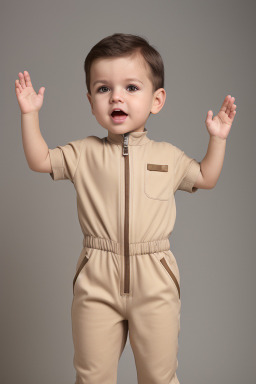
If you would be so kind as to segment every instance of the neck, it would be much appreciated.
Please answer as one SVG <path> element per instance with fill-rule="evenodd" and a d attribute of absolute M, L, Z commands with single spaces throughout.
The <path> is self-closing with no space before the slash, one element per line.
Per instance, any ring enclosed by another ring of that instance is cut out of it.
<path fill-rule="evenodd" d="M 147 136 L 148 131 L 144 127 L 144 131 L 135 132 L 133 131 L 122 134 L 118 134 L 108 131 L 108 133 L 107 140 L 112 143 L 122 145 L 124 141 L 124 136 L 128 137 L 128 145 L 140 145 L 144 144 L 150 140 Z"/>

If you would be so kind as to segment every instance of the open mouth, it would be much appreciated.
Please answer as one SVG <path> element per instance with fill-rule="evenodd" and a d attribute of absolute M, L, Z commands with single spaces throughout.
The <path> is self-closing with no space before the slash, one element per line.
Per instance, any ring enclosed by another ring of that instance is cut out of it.
<path fill-rule="evenodd" d="M 120 110 L 121 111 L 113 111 L 111 114 L 112 117 L 122 116 L 126 116 L 128 115 L 124 112 Z"/>
<path fill-rule="evenodd" d="M 128 115 L 124 112 L 120 110 L 118 111 L 114 111 L 111 113 L 111 117 L 114 122 L 117 123 L 121 123 L 125 121 Z"/>

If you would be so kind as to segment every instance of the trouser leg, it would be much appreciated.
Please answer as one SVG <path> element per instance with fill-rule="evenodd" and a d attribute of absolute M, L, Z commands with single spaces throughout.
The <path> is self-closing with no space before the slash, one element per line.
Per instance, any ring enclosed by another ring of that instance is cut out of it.
<path fill-rule="evenodd" d="M 125 319 L 122 312 L 122 301 L 119 294 L 119 287 L 115 265 L 111 255 L 101 252 L 101 255 L 93 255 L 80 273 L 76 283 L 71 312 L 72 322 L 72 331 L 74 347 L 74 357 L 73 362 L 76 372 L 76 384 L 116 384 L 117 380 L 117 376 L 118 362 L 126 343 L 128 331 L 128 323 Z"/>
<path fill-rule="evenodd" d="M 129 330 L 129 336 L 132 349 L 134 354 L 138 380 L 138 384 L 179 384 L 176 372 L 178 365 L 177 355 L 178 351 L 178 336 L 180 329 L 180 310 L 181 304 L 176 286 L 159 261 L 161 257 L 157 258 L 153 255 L 141 255 L 132 258 L 133 268 L 133 295 L 129 302 L 128 310 Z M 171 265 L 177 276 L 177 269 L 175 272 L 175 265 Z"/>

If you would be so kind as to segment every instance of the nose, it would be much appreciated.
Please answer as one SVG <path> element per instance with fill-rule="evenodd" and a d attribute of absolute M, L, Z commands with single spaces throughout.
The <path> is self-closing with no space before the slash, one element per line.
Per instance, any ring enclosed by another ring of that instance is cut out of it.
<path fill-rule="evenodd" d="M 111 98 L 111 102 L 115 102 L 119 101 L 123 102 L 123 97 L 121 89 L 120 90 L 116 89 L 115 88 L 112 92 Z"/>

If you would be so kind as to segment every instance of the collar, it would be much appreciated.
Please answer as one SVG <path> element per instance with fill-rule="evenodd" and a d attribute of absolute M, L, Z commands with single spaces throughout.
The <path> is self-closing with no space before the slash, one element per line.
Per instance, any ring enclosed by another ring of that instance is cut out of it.
<path fill-rule="evenodd" d="M 125 134 L 116 134 L 109 131 L 108 132 L 107 140 L 112 143 L 122 145 L 124 140 L 124 135 L 127 135 L 128 137 L 128 145 L 142 145 L 146 143 L 151 140 L 147 137 L 148 130 L 144 127 L 144 131 L 140 132 L 129 132 Z"/>

